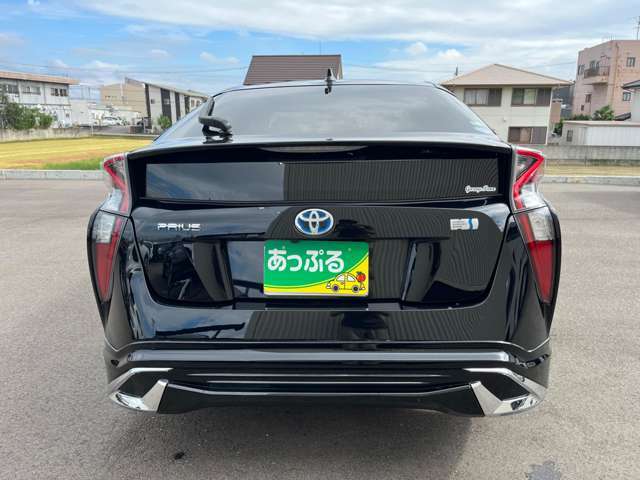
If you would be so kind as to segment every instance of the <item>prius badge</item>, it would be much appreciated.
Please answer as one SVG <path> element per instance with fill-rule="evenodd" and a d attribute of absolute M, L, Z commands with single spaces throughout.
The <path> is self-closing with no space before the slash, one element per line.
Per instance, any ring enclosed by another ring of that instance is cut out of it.
<path fill-rule="evenodd" d="M 328 211 L 321 209 L 307 209 L 298 213 L 295 218 L 295 226 L 298 231 L 306 235 L 313 236 L 317 236 L 326 234 L 332 231 L 334 226 L 334 220 L 332 215 Z"/>

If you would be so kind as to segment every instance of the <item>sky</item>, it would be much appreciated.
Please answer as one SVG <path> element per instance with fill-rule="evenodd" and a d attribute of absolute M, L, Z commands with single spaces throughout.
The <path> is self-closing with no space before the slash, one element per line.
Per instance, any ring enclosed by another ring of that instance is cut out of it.
<path fill-rule="evenodd" d="M 348 0 L 236 0 L 229 2 L 210 0 L 50 0 L 0 1 L 0 69 L 66 75 L 88 85 L 120 82 L 126 76 L 145 81 L 162 83 L 209 93 L 242 83 L 252 54 L 342 54 L 345 79 L 379 79 L 439 82 L 452 77 L 456 70 L 465 73 L 492 63 L 501 63 L 569 80 L 574 80 L 578 50 L 612 39 L 633 39 L 640 9 L 639 0 L 537 0 L 439 1 L 419 0 L 378 1 Z"/>

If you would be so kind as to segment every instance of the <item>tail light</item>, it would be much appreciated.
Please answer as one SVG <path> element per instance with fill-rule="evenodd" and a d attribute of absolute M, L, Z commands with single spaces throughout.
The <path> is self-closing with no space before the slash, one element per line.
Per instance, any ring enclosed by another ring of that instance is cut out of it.
<path fill-rule="evenodd" d="M 556 285 L 558 262 L 557 256 L 558 248 L 558 237 L 551 212 L 538 188 L 543 175 L 544 157 L 540 152 L 519 147 L 516 151 L 515 174 L 512 195 L 512 202 L 516 220 L 528 250 L 530 261 L 533 269 L 540 298 L 543 302 L 548 304 L 552 302 Z"/>
<path fill-rule="evenodd" d="M 101 301 L 106 301 L 110 298 L 111 292 L 111 284 L 114 260 L 116 250 L 122 229 L 124 221 L 122 217 L 105 212 L 99 211 L 96 215 L 93 224 L 91 234 L 91 254 L 93 265 L 93 272 L 96 289 Z"/>
<path fill-rule="evenodd" d="M 106 158 L 102 164 L 105 182 L 109 191 L 106 199 L 101 206 L 94 219 L 91 232 L 90 243 L 94 279 L 97 292 L 101 301 L 106 301 L 110 298 L 114 260 L 116 251 L 125 220 L 121 215 L 129 214 L 130 202 L 130 196 L 125 164 L 126 154 L 118 154 Z"/>
<path fill-rule="evenodd" d="M 125 163 L 126 159 L 126 154 L 122 153 L 105 158 L 102 164 L 105 182 L 109 191 L 107 198 L 101 207 L 101 209 L 123 214 L 127 214 L 130 206 L 130 195 Z"/>

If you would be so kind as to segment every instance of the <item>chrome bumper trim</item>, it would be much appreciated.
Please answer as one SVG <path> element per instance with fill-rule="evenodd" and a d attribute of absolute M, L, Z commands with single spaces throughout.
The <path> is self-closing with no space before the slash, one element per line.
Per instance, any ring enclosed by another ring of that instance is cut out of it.
<path fill-rule="evenodd" d="M 165 389 L 168 384 L 168 380 L 158 380 L 150 390 L 142 397 L 138 397 L 121 392 L 120 389 L 129 379 L 135 375 L 143 373 L 165 373 L 173 369 L 168 367 L 157 368 L 153 367 L 137 367 L 129 370 L 112 381 L 109 385 L 109 398 L 117 404 L 124 407 L 138 411 L 155 412 L 157 411 Z"/>
<path fill-rule="evenodd" d="M 480 380 L 473 381 L 468 385 L 474 394 L 485 416 L 496 416 L 520 412 L 532 408 L 540 403 L 544 398 L 546 391 L 545 387 L 526 377 L 519 375 L 507 368 L 464 368 L 466 372 L 506 376 L 527 391 L 526 395 L 508 399 L 500 399 L 484 386 Z M 167 379 L 160 379 L 140 398 L 123 392 L 119 389 L 134 375 L 145 373 L 167 373 L 172 368 L 132 368 L 110 383 L 110 399 L 120 406 L 139 411 L 152 412 L 157 412 L 169 382 Z M 262 397 L 268 396 L 331 397 L 364 397 L 368 396 L 411 397 L 424 397 L 435 394 L 456 391 L 467 386 L 459 386 L 424 392 L 313 392 L 263 391 L 214 391 L 172 384 L 172 388 L 204 395 Z M 306 383 L 313 384 L 318 383 L 335 384 L 412 384 L 423 383 L 413 381 L 401 382 L 304 382 L 289 381 L 280 383 Z M 208 380 L 208 383 L 269 383 L 265 381 L 242 381 Z"/>
<path fill-rule="evenodd" d="M 519 412 L 530 409 L 541 403 L 545 396 L 547 388 L 528 378 L 517 374 L 511 370 L 504 368 L 466 368 L 465 371 L 472 373 L 482 373 L 504 375 L 530 393 L 514 398 L 503 400 L 497 397 L 479 381 L 471 383 L 471 387 L 475 395 L 477 400 L 486 416 L 499 416 Z"/>

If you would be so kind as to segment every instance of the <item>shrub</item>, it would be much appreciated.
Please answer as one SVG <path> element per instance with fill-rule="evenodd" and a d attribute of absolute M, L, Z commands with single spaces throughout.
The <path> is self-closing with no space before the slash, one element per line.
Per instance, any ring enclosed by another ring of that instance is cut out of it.
<path fill-rule="evenodd" d="M 53 116 L 43 112 L 37 111 L 36 115 L 37 127 L 41 129 L 45 129 L 50 128 L 53 122 L 54 118 Z"/>
<path fill-rule="evenodd" d="M 172 122 L 170 118 L 164 115 L 160 115 L 157 120 L 157 122 L 159 126 L 162 130 L 165 130 L 169 128 L 172 124 Z"/>
<path fill-rule="evenodd" d="M 610 121 L 614 120 L 615 114 L 611 107 L 607 105 L 597 110 L 593 114 L 593 120 L 602 121 Z"/>

